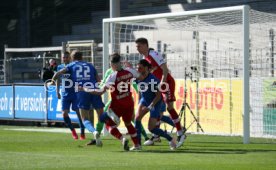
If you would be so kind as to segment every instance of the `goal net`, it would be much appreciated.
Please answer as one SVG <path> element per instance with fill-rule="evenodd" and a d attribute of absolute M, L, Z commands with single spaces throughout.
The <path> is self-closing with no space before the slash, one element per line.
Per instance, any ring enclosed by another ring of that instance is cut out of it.
<path fill-rule="evenodd" d="M 243 135 L 245 144 L 249 142 L 249 137 L 257 137 L 276 138 L 276 87 L 274 61 L 274 29 L 276 25 L 276 15 L 252 10 L 245 6 L 222 8 L 174 13 L 157 14 L 151 15 L 128 17 L 104 19 L 103 24 L 104 33 L 103 37 L 104 41 L 103 57 L 104 67 L 105 71 L 108 67 L 108 55 L 114 52 L 118 52 L 126 59 L 135 65 L 143 57 L 137 52 L 135 40 L 141 37 L 147 38 L 150 46 L 160 53 L 166 60 L 169 69 L 176 81 L 175 93 L 176 97 L 175 107 L 179 113 L 185 97 L 184 93 L 187 92 L 186 100 L 191 109 L 186 108 L 185 114 L 182 114 L 182 120 L 189 132 L 209 134 L 228 135 Z"/>

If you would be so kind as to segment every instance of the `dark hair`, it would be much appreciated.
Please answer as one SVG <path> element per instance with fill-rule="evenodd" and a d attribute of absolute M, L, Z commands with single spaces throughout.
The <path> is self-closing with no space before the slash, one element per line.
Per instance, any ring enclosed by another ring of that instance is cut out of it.
<path fill-rule="evenodd" d="M 72 50 L 71 56 L 73 59 L 74 60 L 82 60 L 82 53 L 80 51 L 74 50 L 73 52 Z"/>
<path fill-rule="evenodd" d="M 70 53 L 67 51 L 66 51 L 63 53 L 63 57 L 70 57 Z"/>
<path fill-rule="evenodd" d="M 140 64 L 144 66 L 145 67 L 151 68 L 151 64 L 146 60 L 145 59 L 141 59 L 138 64 Z"/>
<path fill-rule="evenodd" d="M 111 63 L 119 63 L 121 59 L 121 57 L 118 53 L 115 53 L 111 54 L 110 58 L 111 56 Z"/>
<path fill-rule="evenodd" d="M 139 38 L 135 40 L 135 44 L 136 43 L 146 44 L 148 47 L 148 40 L 145 38 Z"/>

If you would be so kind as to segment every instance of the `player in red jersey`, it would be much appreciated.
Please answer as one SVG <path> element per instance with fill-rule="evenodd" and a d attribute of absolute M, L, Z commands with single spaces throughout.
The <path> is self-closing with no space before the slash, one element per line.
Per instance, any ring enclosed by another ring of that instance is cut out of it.
<path fill-rule="evenodd" d="M 135 147 L 140 147 L 137 137 L 136 129 L 134 127 L 131 122 L 134 115 L 134 102 L 132 96 L 131 87 L 130 89 L 132 78 L 139 78 L 139 73 L 135 69 L 127 68 L 123 69 L 121 65 L 120 59 L 120 55 L 116 53 L 111 55 L 111 66 L 114 72 L 110 75 L 102 89 L 90 89 L 84 88 L 83 90 L 90 93 L 95 95 L 99 95 L 103 94 L 106 90 L 110 90 L 112 100 L 109 109 L 108 113 L 105 112 L 101 118 L 101 122 L 105 122 L 109 129 L 108 129 L 111 134 L 118 139 L 122 141 L 125 150 L 129 150 L 127 139 L 124 138 L 117 128 L 118 124 L 114 123 L 114 122 L 118 122 L 118 118 L 122 117 L 129 134 L 130 135 Z M 109 117 L 113 117 L 115 116 L 115 120 L 113 121 L 112 120 L 108 121 Z M 113 112 L 115 115 L 111 115 Z"/>
<path fill-rule="evenodd" d="M 162 89 L 162 95 L 164 100 L 167 105 L 167 109 L 174 123 L 177 130 L 178 142 L 177 147 L 178 147 L 182 146 L 184 142 L 186 137 L 184 133 L 185 130 L 181 126 L 179 117 L 176 111 L 173 106 L 175 101 L 176 101 L 174 93 L 175 91 L 175 81 L 174 79 L 169 72 L 166 62 L 160 54 L 152 49 L 149 48 L 148 44 L 148 40 L 145 38 L 139 38 L 134 42 L 136 42 L 136 46 L 139 53 L 143 55 L 144 59 L 145 59 L 151 64 L 152 68 L 151 73 L 160 80 L 160 82 Z"/>

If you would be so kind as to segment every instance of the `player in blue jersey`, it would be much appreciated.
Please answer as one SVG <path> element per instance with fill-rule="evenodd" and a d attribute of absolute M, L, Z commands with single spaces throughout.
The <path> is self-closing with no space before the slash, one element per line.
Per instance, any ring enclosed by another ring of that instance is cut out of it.
<path fill-rule="evenodd" d="M 78 101 L 78 106 L 82 119 L 82 121 L 84 125 L 87 130 L 93 133 L 94 137 L 96 140 L 96 145 L 98 146 L 102 146 L 102 142 L 101 142 L 99 133 L 97 132 L 89 119 L 89 111 L 92 104 L 93 108 L 97 111 L 98 117 L 103 113 L 103 109 L 104 105 L 100 96 L 93 95 L 82 91 L 76 91 L 78 90 L 78 86 L 85 87 L 92 89 L 97 88 L 98 86 L 98 82 L 100 82 L 100 79 L 98 75 L 96 70 L 92 64 L 82 61 L 82 53 L 78 51 L 74 51 L 71 53 L 71 57 L 73 61 L 64 68 L 57 72 L 53 77 L 53 81 L 63 74 L 69 73 L 70 74 L 72 79 L 71 84 L 75 89 Z"/>
<path fill-rule="evenodd" d="M 161 108 L 163 104 L 161 93 L 159 90 L 159 85 L 160 81 L 152 74 L 150 73 L 150 69 L 151 65 L 145 60 L 143 59 L 139 61 L 138 66 L 138 71 L 141 75 L 141 78 L 137 82 L 139 89 L 139 93 L 140 97 L 139 104 L 137 112 L 135 119 L 135 126 L 137 130 L 137 136 L 140 143 L 141 143 L 141 121 L 147 112 L 150 112 L 150 117 L 148 125 L 149 131 L 157 135 L 165 138 L 169 141 L 170 149 L 175 150 L 176 146 L 174 139 L 160 128 L 155 126 L 160 118 L 160 114 Z M 141 146 L 139 147 L 134 147 L 130 149 L 132 150 L 141 150 Z"/>
<path fill-rule="evenodd" d="M 58 78 L 57 80 L 56 87 L 57 98 L 62 100 L 62 112 L 63 118 L 65 123 L 71 131 L 72 135 L 73 138 L 77 140 L 78 138 L 78 136 L 71 122 L 71 120 L 68 114 L 69 114 L 70 110 L 70 107 L 72 107 L 72 110 L 75 111 L 79 120 L 79 125 L 81 130 L 80 139 L 80 140 L 84 140 L 85 138 L 85 128 L 82 122 L 81 118 L 77 105 L 77 99 L 75 91 L 73 86 L 69 88 L 70 82 L 66 80 L 71 80 L 71 75 L 69 74 L 63 74 L 61 78 L 61 79 Z M 66 67 L 70 62 L 70 53 L 66 51 L 62 56 L 63 64 L 58 65 L 57 67 L 57 71 L 58 71 Z M 61 91 L 61 95 L 60 92 L 60 79 L 61 81 L 62 88 Z"/>

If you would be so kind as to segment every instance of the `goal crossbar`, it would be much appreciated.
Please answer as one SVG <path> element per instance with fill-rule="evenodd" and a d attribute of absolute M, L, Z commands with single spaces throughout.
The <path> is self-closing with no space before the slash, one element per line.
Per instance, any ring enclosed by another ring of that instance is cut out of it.
<path fill-rule="evenodd" d="M 204 9 L 200 10 L 186 11 L 170 13 L 155 14 L 145 15 L 134 16 L 126 17 L 111 18 L 107 18 L 103 19 L 103 23 L 114 22 L 123 22 L 139 20 L 143 20 L 152 19 L 169 17 L 186 16 L 201 15 L 213 13 L 218 13 L 232 11 L 240 11 L 244 10 L 244 8 L 248 7 L 247 5 L 243 5 L 241 6 L 224 7 L 220 8 Z"/>
<path fill-rule="evenodd" d="M 22 53 L 23 52 L 33 52 L 48 51 L 62 51 L 63 47 L 62 46 L 58 46 L 56 47 L 44 47 L 28 48 L 4 48 L 5 52 L 18 52 Z"/>

